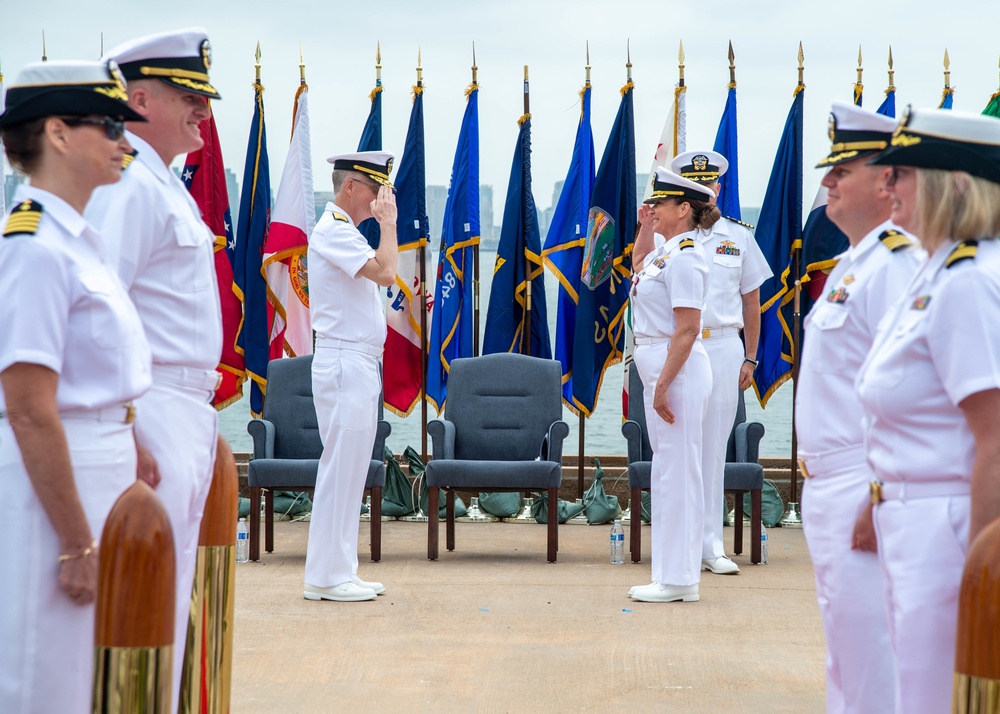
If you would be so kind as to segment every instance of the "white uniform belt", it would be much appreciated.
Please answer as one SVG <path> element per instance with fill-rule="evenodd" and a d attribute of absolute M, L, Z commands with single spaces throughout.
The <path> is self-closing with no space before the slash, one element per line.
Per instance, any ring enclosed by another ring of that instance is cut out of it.
<path fill-rule="evenodd" d="M 865 449 L 863 443 L 853 446 L 832 450 L 816 455 L 810 455 L 800 452 L 799 463 L 800 469 L 805 478 L 838 472 L 851 467 L 860 465 L 865 463 Z"/>
<path fill-rule="evenodd" d="M 326 349 L 339 349 L 357 352 L 370 355 L 377 357 L 381 357 L 383 350 L 383 346 L 375 346 L 365 343 L 335 339 L 321 337 L 317 337 L 316 347 Z"/>
<path fill-rule="evenodd" d="M 659 336 L 655 337 L 637 336 L 635 338 L 635 345 L 649 345 L 669 343 L 672 338 Z"/>
<path fill-rule="evenodd" d="M 962 480 L 952 480 L 950 481 L 909 482 L 884 482 L 872 481 L 871 486 L 871 493 L 873 504 L 888 500 L 907 500 L 938 497 L 963 496 L 970 494 L 970 482 Z"/>
<path fill-rule="evenodd" d="M 734 327 L 719 327 L 717 328 L 703 328 L 701 331 L 701 337 L 704 339 L 709 339 L 730 336 L 738 336 L 741 329 Z"/>
<path fill-rule="evenodd" d="M 130 402 L 96 409 L 60 412 L 60 419 L 81 419 L 128 424 L 133 424 L 135 417 L 135 406 Z M 0 411 L 0 420 L 5 420 L 7 416 L 6 412 Z"/>
<path fill-rule="evenodd" d="M 152 375 L 154 382 L 214 392 L 221 383 L 222 375 L 215 370 L 210 370 L 174 365 L 153 363 L 152 368 Z"/>

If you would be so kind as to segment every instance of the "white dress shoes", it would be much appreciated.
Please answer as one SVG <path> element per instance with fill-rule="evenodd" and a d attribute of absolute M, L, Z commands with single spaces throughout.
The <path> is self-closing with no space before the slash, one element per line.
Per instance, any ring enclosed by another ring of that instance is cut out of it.
<path fill-rule="evenodd" d="M 369 588 L 360 586 L 351 581 L 347 581 L 338 585 L 329 587 L 320 587 L 307 584 L 304 585 L 304 598 L 311 601 L 327 600 L 343 602 L 356 602 L 376 599 L 377 595 L 375 591 Z"/>
<path fill-rule="evenodd" d="M 642 588 L 646 588 L 653 585 L 657 585 L 660 583 L 657 581 L 652 581 L 649 585 L 641 586 L 634 586 L 630 589 L 628 593 L 629 597 L 630 597 L 638 590 Z"/>
<path fill-rule="evenodd" d="M 723 555 L 715 558 L 702 560 L 702 570 L 706 570 L 716 574 L 738 574 L 740 570 L 737 564 L 727 557 Z"/>
<path fill-rule="evenodd" d="M 654 583 L 635 589 L 631 596 L 634 600 L 642 602 L 673 602 L 677 601 L 690 602 L 696 602 L 700 600 L 698 583 L 692 585 L 684 586 L 667 585 L 659 583 Z"/>
<path fill-rule="evenodd" d="M 381 582 L 371 581 L 365 581 L 361 579 L 356 574 L 352 576 L 351 581 L 354 585 L 372 590 L 378 595 L 382 595 L 385 591 L 385 587 Z"/>

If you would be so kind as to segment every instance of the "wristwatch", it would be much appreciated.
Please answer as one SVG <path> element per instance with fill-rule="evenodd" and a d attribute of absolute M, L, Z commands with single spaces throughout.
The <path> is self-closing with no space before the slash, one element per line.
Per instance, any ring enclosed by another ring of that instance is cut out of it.
<path fill-rule="evenodd" d="M 744 359 L 744 362 L 747 363 L 751 364 L 755 368 L 759 365 L 759 361 L 748 357 Z"/>

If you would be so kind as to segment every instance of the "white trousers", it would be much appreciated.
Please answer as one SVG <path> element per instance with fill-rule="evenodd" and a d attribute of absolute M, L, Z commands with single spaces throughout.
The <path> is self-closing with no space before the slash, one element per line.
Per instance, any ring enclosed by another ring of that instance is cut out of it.
<path fill-rule="evenodd" d="M 324 446 L 319 465 L 307 545 L 305 583 L 319 587 L 332 587 L 348 581 L 357 573 L 360 508 L 375 438 L 380 390 L 379 362 L 377 357 L 352 350 L 317 346 L 312 367 L 312 385 L 320 435 Z"/>
<path fill-rule="evenodd" d="M 91 711 L 95 623 L 95 605 L 77 605 L 58 587 L 59 540 L 31 485 L 8 421 L 0 418 L 0 501 L 3 505 L 3 517 L 0 521 L 0 542 L 5 543 L 0 590 L 0 712 L 7 714 L 83 714 Z M 99 542 L 107 515 L 118 498 L 136 479 L 136 450 L 131 425 L 82 419 L 66 419 L 63 423 L 68 442 L 77 490 L 93 535 Z"/>
<path fill-rule="evenodd" d="M 858 516 L 870 504 L 869 483 L 875 476 L 860 455 L 861 461 L 836 472 L 817 474 L 803 482 L 801 510 L 804 531 L 814 568 L 818 603 L 827 641 L 826 676 L 828 714 L 883 714 L 894 709 L 896 672 L 885 603 L 885 585 L 877 554 L 851 549 L 853 529 Z"/>
<path fill-rule="evenodd" d="M 896 710 L 899 714 L 932 714 L 951 711 L 958 611 L 958 598 L 967 550 L 970 514 L 970 496 L 964 495 L 884 501 L 875 508 L 875 520 L 879 542 L 879 556 L 886 582 L 890 634 L 897 661 Z"/>
<path fill-rule="evenodd" d="M 688 359 L 670 386 L 668 392 L 669 405 L 675 416 L 675 424 L 668 424 L 653 409 L 654 390 L 668 353 L 668 342 L 636 346 L 634 358 L 644 385 L 644 408 L 650 443 L 653 451 L 651 482 L 651 521 L 650 558 L 652 569 L 652 580 L 668 585 L 685 586 L 700 583 L 701 561 L 701 545 L 704 516 L 704 490 L 702 478 L 702 440 L 703 426 L 712 379 L 709 361 L 704 349 L 696 342 Z"/>
<path fill-rule="evenodd" d="M 191 595 L 202 517 L 213 473 L 217 438 L 217 412 L 208 401 L 212 396 L 208 391 L 154 382 L 153 388 L 137 401 L 136 434 L 140 444 L 149 450 L 158 463 L 161 479 L 156 491 L 168 515 L 173 532 L 176 561 L 175 635 L 173 657 L 172 702 L 175 707 L 179 701 L 181 677 L 191 609 Z"/>
<path fill-rule="evenodd" d="M 702 555 L 702 559 L 713 559 L 725 555 L 723 540 L 724 496 L 724 471 L 728 439 L 733 427 L 738 405 L 739 374 L 745 355 L 745 349 L 738 334 L 702 340 L 711 364 L 712 386 L 705 420 L 702 470 L 703 474 L 705 511 Z"/>

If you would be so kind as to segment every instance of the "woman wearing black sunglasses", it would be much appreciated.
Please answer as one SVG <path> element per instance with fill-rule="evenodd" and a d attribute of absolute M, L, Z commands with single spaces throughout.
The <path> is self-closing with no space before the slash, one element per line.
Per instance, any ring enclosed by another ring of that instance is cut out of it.
<path fill-rule="evenodd" d="M 137 314 L 117 276 L 104 265 L 102 240 L 81 215 L 95 187 L 118 181 L 129 145 L 123 135 L 123 121 L 142 120 L 127 105 L 126 87 L 115 66 L 97 62 L 50 62 L 26 67 L 6 93 L 6 110 L 0 117 L 0 134 L 10 163 L 31 181 L 18 189 L 9 215 L 0 228 L 0 449 L 0 501 L 6 508 L 0 523 L 0 541 L 8 544 L 0 587 L 0 711 L 90 711 L 98 541 L 106 517 L 118 496 L 136 480 L 136 457 L 130 402 L 150 387 L 150 352 Z"/>

